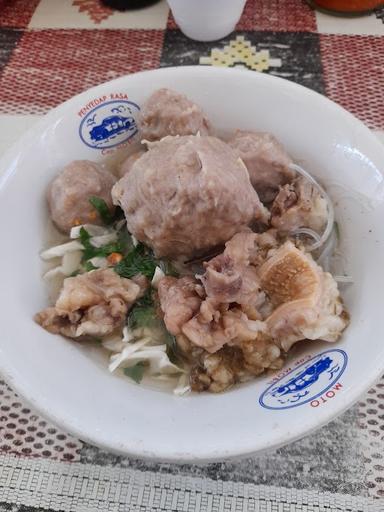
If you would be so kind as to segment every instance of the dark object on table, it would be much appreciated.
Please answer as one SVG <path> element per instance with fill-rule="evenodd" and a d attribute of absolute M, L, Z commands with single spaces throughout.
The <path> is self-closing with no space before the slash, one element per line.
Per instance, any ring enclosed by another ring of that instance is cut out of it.
<path fill-rule="evenodd" d="M 356 16 L 369 13 L 378 8 L 384 6 L 383 0 L 307 0 L 307 3 L 312 7 L 329 14 L 344 16 Z"/>
<path fill-rule="evenodd" d="M 124 11 L 143 8 L 156 3 L 160 0 L 101 0 L 102 4 L 110 8 L 120 11 Z"/>

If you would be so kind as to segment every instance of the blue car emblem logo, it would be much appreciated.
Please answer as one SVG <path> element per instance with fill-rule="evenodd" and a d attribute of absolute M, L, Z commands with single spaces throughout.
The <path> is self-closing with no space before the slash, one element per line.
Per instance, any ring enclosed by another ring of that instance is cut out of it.
<path fill-rule="evenodd" d="M 90 111 L 82 120 L 79 129 L 79 134 L 82 141 L 91 148 L 100 149 L 112 148 L 132 138 L 138 131 L 135 117 L 138 113 L 140 109 L 138 105 L 130 101 L 124 100 L 107 101 L 99 105 Z"/>
<path fill-rule="evenodd" d="M 346 368 L 348 357 L 344 351 L 339 349 L 332 349 L 324 352 L 303 363 L 275 382 L 266 389 L 259 398 L 259 402 L 262 407 L 275 410 L 293 408 L 311 402 L 325 393 L 336 384 Z"/>

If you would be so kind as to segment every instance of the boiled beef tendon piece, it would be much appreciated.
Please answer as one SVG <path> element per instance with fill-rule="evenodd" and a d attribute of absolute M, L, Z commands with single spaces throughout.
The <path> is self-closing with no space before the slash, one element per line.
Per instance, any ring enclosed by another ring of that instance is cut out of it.
<path fill-rule="evenodd" d="M 273 203 L 271 210 L 271 225 L 281 232 L 291 232 L 302 227 L 310 228 L 319 233 L 323 231 L 327 222 L 328 213 L 327 208 L 327 201 L 320 193 L 317 188 L 306 179 L 301 177 L 296 179 L 291 183 L 281 187 Z"/>
<path fill-rule="evenodd" d="M 256 376 L 261 374 L 267 370 L 277 370 L 282 368 L 285 359 L 281 356 L 281 350 L 267 337 L 259 336 L 256 340 L 252 339 L 243 342 L 234 346 L 225 346 L 217 352 L 212 354 L 204 351 L 198 354 L 192 366 L 191 373 L 191 389 L 198 392 L 207 391 L 216 393 L 224 391 L 236 383 L 249 380 Z"/>
<path fill-rule="evenodd" d="M 259 132 L 245 131 L 237 130 L 228 143 L 237 153 L 243 161 L 248 170 L 251 182 L 255 188 L 261 200 L 265 203 L 271 202 L 275 197 L 279 190 L 279 186 L 288 183 L 294 179 L 296 172 L 289 167 L 293 162 L 283 146 L 272 134 L 265 132 Z"/>
<path fill-rule="evenodd" d="M 158 288 L 161 308 L 164 314 L 164 321 L 169 331 L 175 335 L 182 334 L 195 346 L 213 354 L 227 344 L 249 339 L 256 339 L 262 324 L 254 322 L 262 317 L 258 310 L 264 306 L 265 294 L 261 289 L 260 282 L 256 267 L 250 264 L 250 258 L 256 258 L 258 249 L 257 241 L 261 236 L 266 243 L 266 236 L 253 233 L 249 228 L 235 235 L 226 244 L 224 252 L 204 264 L 205 272 L 196 279 L 192 277 L 179 278 L 165 277 L 161 279 Z M 269 238 L 267 243 L 272 243 L 273 237 Z M 233 306 L 237 306 L 236 314 Z"/>
<path fill-rule="evenodd" d="M 220 392 L 237 382 L 241 382 L 261 373 L 267 369 L 281 368 L 283 361 L 281 349 L 268 333 L 266 324 L 261 313 L 266 299 L 265 293 L 261 289 L 260 278 L 256 268 L 250 261 L 263 262 L 270 250 L 274 251 L 277 244 L 274 231 L 264 234 L 257 234 L 248 229 L 235 235 L 227 242 L 223 253 L 204 264 L 205 271 L 198 280 L 192 277 L 182 278 L 164 277 L 160 281 L 158 290 L 161 308 L 164 314 L 164 321 L 169 331 L 175 335 L 179 349 L 192 365 L 191 378 L 191 387 L 196 391 Z M 261 251 L 263 258 L 257 253 Z"/>
<path fill-rule="evenodd" d="M 194 278 L 188 276 L 178 279 L 171 276 L 165 276 L 159 282 L 158 287 L 158 291 L 161 308 L 164 314 L 164 322 L 169 332 L 174 335 L 180 335 L 182 326 L 198 312 L 202 301 L 198 293 L 200 287 Z"/>
<path fill-rule="evenodd" d="M 64 168 L 59 175 L 55 177 L 48 187 L 47 196 L 50 213 L 53 221 L 62 232 L 69 233 L 73 226 L 87 223 L 98 224 L 103 223 L 98 213 L 92 205 L 89 200 L 91 196 L 96 196 L 103 199 L 112 212 L 114 209 L 111 196 L 111 190 L 116 181 L 115 177 L 109 172 L 97 164 L 93 162 L 85 160 L 79 160 L 71 163 Z"/>
<path fill-rule="evenodd" d="M 150 246 L 158 257 L 172 257 L 183 256 L 188 259 L 198 254 L 203 254 L 213 247 L 223 244 L 237 232 L 254 220 L 267 221 L 269 213 L 260 201 L 249 180 L 248 173 L 242 162 L 228 145 L 214 137 L 191 136 L 167 137 L 161 141 L 149 144 L 149 150 L 135 162 L 130 172 L 115 185 L 112 192 L 114 202 L 122 207 L 125 213 L 128 229 L 138 240 Z"/>
<path fill-rule="evenodd" d="M 119 276 L 110 268 L 93 271 L 73 277 L 68 278 L 64 280 L 63 287 L 54 307 L 47 308 L 35 315 L 35 321 L 50 332 L 73 338 L 78 338 L 84 336 L 103 336 L 111 333 L 124 322 L 129 308 L 142 293 L 141 286 L 130 280 Z"/>
<path fill-rule="evenodd" d="M 257 240 L 261 236 L 248 230 L 235 235 L 227 244 L 223 253 L 204 264 L 205 272 L 196 279 L 191 277 L 179 279 L 166 277 L 159 282 L 159 297 L 167 328 L 175 335 L 181 334 L 191 342 L 193 346 L 198 347 L 210 353 L 215 353 L 225 345 L 235 344 L 249 340 L 256 340 L 260 333 L 265 334 L 262 312 L 266 297 L 260 286 L 260 280 L 256 267 L 250 264 L 250 259 L 255 257 L 258 249 Z"/>
<path fill-rule="evenodd" d="M 183 325 L 182 332 L 194 345 L 203 349 L 209 353 L 214 353 L 218 351 L 225 345 L 237 345 L 245 341 L 252 340 L 256 341 L 260 335 L 264 335 L 265 331 L 265 325 L 262 321 L 256 320 L 252 320 L 239 308 L 227 309 L 216 304 L 216 313 L 215 315 L 212 307 L 212 316 L 207 317 L 204 311 L 204 307 L 209 299 L 203 302 L 199 313 Z"/>
<path fill-rule="evenodd" d="M 240 308 L 234 308 L 222 314 L 221 322 L 211 325 L 204 324 L 195 317 L 185 325 L 183 332 L 189 336 L 195 346 L 206 347 L 193 352 L 194 356 L 192 360 L 191 381 L 192 390 L 203 391 L 218 392 L 223 391 L 238 382 L 243 382 L 270 369 L 280 369 L 284 361 L 281 350 L 266 332 L 266 323 L 261 321 L 251 321 Z"/>
<path fill-rule="evenodd" d="M 205 272 L 200 278 L 204 286 L 207 296 L 212 298 L 221 303 L 230 303 L 235 302 L 239 304 L 245 304 L 257 306 L 260 301 L 260 285 L 256 269 L 254 267 L 237 265 L 229 256 L 224 253 L 216 257 L 205 264 Z"/>
<path fill-rule="evenodd" d="M 141 133 L 141 138 L 150 141 L 154 141 L 159 140 L 168 135 L 195 135 L 199 133 L 206 136 L 210 130 L 210 126 L 209 122 L 201 108 L 190 100 L 184 95 L 169 89 L 163 88 L 154 92 L 143 105 L 138 121 L 139 128 Z"/>
<path fill-rule="evenodd" d="M 286 351 L 297 341 L 305 339 L 315 340 L 319 339 L 332 342 L 337 340 L 348 323 L 348 316 L 344 308 L 336 283 L 331 274 L 324 272 L 314 261 L 311 256 L 296 248 L 291 242 L 287 242 L 275 251 L 259 269 L 262 289 L 266 292 L 274 307 L 273 312 L 266 320 L 268 334 Z"/>
<path fill-rule="evenodd" d="M 261 235 L 254 233 L 249 229 L 243 231 L 234 235 L 225 245 L 224 252 L 209 261 L 204 263 L 205 272 L 199 278 L 203 284 L 206 296 L 214 302 L 226 304 L 235 303 L 257 310 L 264 301 L 265 297 L 261 289 L 258 275 L 256 267 L 250 264 L 251 259 L 256 259 L 259 249 L 258 240 Z"/>

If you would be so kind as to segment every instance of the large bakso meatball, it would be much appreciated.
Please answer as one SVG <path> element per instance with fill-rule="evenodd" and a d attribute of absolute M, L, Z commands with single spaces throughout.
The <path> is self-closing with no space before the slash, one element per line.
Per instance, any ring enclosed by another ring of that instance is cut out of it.
<path fill-rule="evenodd" d="M 162 88 L 156 91 L 151 95 L 144 105 L 141 111 L 141 115 L 138 121 L 142 138 L 151 141 L 159 140 L 168 135 L 193 135 L 199 133 L 206 136 L 209 132 L 209 122 L 204 113 L 199 106 L 195 104 L 185 96 L 169 89 Z"/>
<path fill-rule="evenodd" d="M 97 211 L 91 204 L 89 200 L 91 196 L 96 196 L 104 200 L 112 212 L 114 208 L 111 197 L 111 190 L 116 180 L 114 176 L 94 162 L 83 160 L 79 160 L 71 163 L 65 167 L 49 186 L 47 194 L 48 203 L 52 219 L 58 228 L 62 231 L 68 233 L 73 226 L 86 223 L 101 224 L 102 222 Z"/>
<path fill-rule="evenodd" d="M 271 202 L 277 194 L 280 186 L 290 182 L 295 176 L 295 172 L 289 167 L 292 162 L 292 160 L 281 143 L 271 134 L 266 132 L 259 132 L 243 131 L 237 130 L 233 137 L 227 142 L 237 153 L 242 159 L 248 170 L 251 182 L 258 193 L 260 198 L 264 202 Z"/>
<path fill-rule="evenodd" d="M 145 152 L 144 150 L 139 150 L 129 155 L 120 165 L 117 170 L 117 174 L 120 178 L 122 177 L 130 171 L 133 165 L 136 161 L 136 160 L 142 156 Z"/>
<path fill-rule="evenodd" d="M 224 243 L 238 231 L 253 220 L 266 220 L 269 214 L 260 201 L 250 182 L 247 170 L 242 162 L 228 145 L 215 137 L 183 136 L 185 137 L 168 137 L 159 142 L 150 144 L 148 152 L 135 162 L 130 172 L 115 185 L 112 191 L 113 200 L 123 208 L 126 216 L 128 229 L 137 239 L 152 247 L 158 256 L 191 256 L 203 253 L 210 248 Z"/>

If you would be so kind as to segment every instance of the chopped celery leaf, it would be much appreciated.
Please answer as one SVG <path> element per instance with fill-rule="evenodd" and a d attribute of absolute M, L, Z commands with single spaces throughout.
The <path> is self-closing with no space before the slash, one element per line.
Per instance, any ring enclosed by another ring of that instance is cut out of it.
<path fill-rule="evenodd" d="M 138 362 L 133 366 L 126 368 L 123 369 L 124 374 L 129 377 L 137 383 L 140 383 L 143 377 L 145 369 L 145 364 L 141 362 Z"/>

